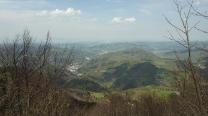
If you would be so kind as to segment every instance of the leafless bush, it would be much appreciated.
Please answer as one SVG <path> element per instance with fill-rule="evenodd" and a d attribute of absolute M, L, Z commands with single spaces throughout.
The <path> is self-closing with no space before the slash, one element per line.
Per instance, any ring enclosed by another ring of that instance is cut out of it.
<path fill-rule="evenodd" d="M 0 99 L 0 115 L 12 116 L 16 115 L 17 116 L 43 115 L 57 116 L 58 115 L 68 115 L 70 110 L 68 109 L 71 104 L 71 99 L 69 93 L 65 91 L 60 89 L 55 86 L 58 79 L 60 80 L 66 76 L 67 68 L 68 65 L 71 65 L 72 61 L 71 52 L 67 54 L 68 51 L 56 51 L 52 48 L 51 43 L 51 38 L 49 33 L 47 33 L 47 37 L 45 43 L 41 43 L 39 44 L 33 43 L 32 38 L 28 30 L 25 30 L 22 36 L 18 36 L 13 42 L 5 42 L 0 45 Z"/>
<path fill-rule="evenodd" d="M 180 22 L 177 26 L 177 24 L 173 24 L 167 17 L 165 17 L 166 21 L 176 30 L 176 34 L 169 33 L 169 38 L 185 48 L 187 51 L 187 57 L 184 61 L 180 60 L 180 56 L 176 55 L 178 61 L 182 67 L 179 67 L 179 74 L 179 78 L 178 89 L 181 90 L 180 92 L 183 99 L 181 99 L 181 106 L 183 106 L 187 108 L 191 108 L 193 112 L 195 112 L 194 116 L 195 115 L 207 115 L 207 111 L 204 104 L 205 100 L 204 97 L 202 97 L 205 93 L 202 92 L 202 79 L 193 62 L 192 57 L 192 50 L 194 46 L 193 42 L 191 40 L 191 32 L 195 29 L 196 29 L 199 22 L 194 23 L 196 24 L 191 25 L 191 20 L 194 15 L 193 16 L 194 12 L 193 6 L 194 2 L 193 0 L 187 1 L 187 5 L 183 5 L 180 1 L 174 0 L 177 12 Z M 191 113 L 191 109 L 187 112 Z M 184 75 L 182 77 L 181 73 L 182 74 Z"/>

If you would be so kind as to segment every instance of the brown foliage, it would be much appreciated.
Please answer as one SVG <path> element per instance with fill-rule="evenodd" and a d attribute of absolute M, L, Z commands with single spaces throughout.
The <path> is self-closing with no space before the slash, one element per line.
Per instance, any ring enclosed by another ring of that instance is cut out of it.
<path fill-rule="evenodd" d="M 71 64 L 72 60 L 69 53 L 69 57 L 65 51 L 63 56 L 59 53 L 52 50 L 50 42 L 50 36 L 48 32 L 47 36 L 46 43 L 38 45 L 32 42 L 32 38 L 28 30 L 26 30 L 21 37 L 19 36 L 12 42 L 4 43 L 0 45 L 0 99 L 0 115 L 11 116 L 45 116 L 61 116 L 70 115 L 76 108 L 81 110 L 83 106 L 88 106 L 89 104 L 87 102 L 83 105 L 78 105 L 83 103 L 71 96 L 70 93 L 58 87 L 56 83 L 58 79 L 61 79 L 65 74 L 67 66 Z"/>

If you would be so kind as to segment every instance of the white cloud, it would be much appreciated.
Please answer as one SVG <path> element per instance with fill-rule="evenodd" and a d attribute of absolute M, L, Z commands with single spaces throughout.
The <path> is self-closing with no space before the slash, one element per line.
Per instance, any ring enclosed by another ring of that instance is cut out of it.
<path fill-rule="evenodd" d="M 135 17 L 132 17 L 124 19 L 125 22 L 133 23 L 136 22 L 136 18 Z"/>
<path fill-rule="evenodd" d="M 70 16 L 79 15 L 83 12 L 81 10 L 72 8 L 69 8 L 65 10 L 56 9 L 51 11 L 44 10 L 37 13 L 38 16 Z"/>
<path fill-rule="evenodd" d="M 132 23 L 136 22 L 136 18 L 134 17 L 123 18 L 121 17 L 115 17 L 112 19 L 112 23 L 120 24 L 121 23 Z"/>
<path fill-rule="evenodd" d="M 112 23 L 122 23 L 123 21 L 121 17 L 115 17 L 112 19 Z"/>

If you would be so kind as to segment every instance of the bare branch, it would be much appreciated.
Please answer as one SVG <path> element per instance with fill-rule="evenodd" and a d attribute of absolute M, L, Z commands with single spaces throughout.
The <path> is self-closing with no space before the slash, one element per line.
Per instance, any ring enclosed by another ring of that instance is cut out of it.
<path fill-rule="evenodd" d="M 208 34 L 208 31 L 206 31 L 197 27 L 194 28 L 197 29 L 199 31 L 204 32 L 202 33 Z"/>
<path fill-rule="evenodd" d="M 182 32 L 183 33 L 185 33 L 181 28 L 175 25 L 165 16 L 165 20 L 172 26 L 176 29 Z"/>

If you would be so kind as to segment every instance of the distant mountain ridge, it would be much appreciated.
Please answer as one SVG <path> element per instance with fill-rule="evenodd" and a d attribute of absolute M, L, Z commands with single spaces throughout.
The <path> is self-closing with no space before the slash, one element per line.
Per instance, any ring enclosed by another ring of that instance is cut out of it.
<path fill-rule="evenodd" d="M 145 50 L 137 48 L 133 48 L 129 49 L 126 49 L 126 50 L 108 53 L 98 56 L 94 59 L 93 59 L 80 69 L 80 72 L 84 73 L 84 75 L 88 75 L 85 77 L 88 78 L 95 80 L 95 82 L 100 83 L 101 85 L 109 87 L 115 89 L 126 89 L 139 87 L 148 85 L 152 85 L 161 84 L 161 80 L 165 80 L 163 76 L 169 74 L 169 71 L 163 68 L 160 68 L 160 67 L 156 65 L 163 60 L 162 59 L 154 54 Z M 166 80 L 173 80 L 173 77 L 166 77 L 170 79 Z"/>

